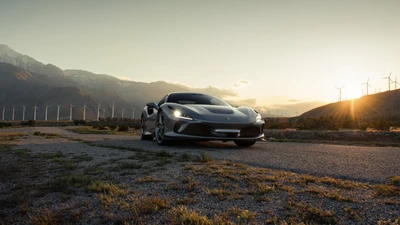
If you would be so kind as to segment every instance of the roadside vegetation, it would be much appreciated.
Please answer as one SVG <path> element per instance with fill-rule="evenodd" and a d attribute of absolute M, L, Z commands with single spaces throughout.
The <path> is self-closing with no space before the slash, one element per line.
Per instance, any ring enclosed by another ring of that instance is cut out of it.
<path fill-rule="evenodd" d="M 97 126 L 85 126 L 73 127 L 66 129 L 80 134 L 97 134 L 118 135 L 139 135 L 140 131 L 134 128 L 129 127 L 128 125 L 121 125 L 117 126 L 115 125 L 107 126 L 101 125 Z"/>
<path fill-rule="evenodd" d="M 89 147 L 99 147 L 107 149 L 111 153 L 107 156 L 90 155 L 81 151 L 68 154 L 50 149 L 44 153 L 35 152 L 29 149 L 13 150 L 12 143 L 20 138 L 27 138 L 23 133 L 0 133 L 0 180 L 2 187 L 0 194 L 0 224 L 75 224 L 79 223 L 102 224 L 106 223 L 123 224 L 275 224 L 398 224 L 400 212 L 400 179 L 398 175 L 387 178 L 385 183 L 369 183 L 326 177 L 321 177 L 264 168 L 258 168 L 238 163 L 213 159 L 207 152 L 195 155 L 172 153 L 167 150 L 149 152 L 140 149 L 97 144 L 78 140 L 76 141 Z M 118 157 L 118 151 L 129 153 L 129 157 Z M 31 135 L 46 136 L 41 133 Z"/>

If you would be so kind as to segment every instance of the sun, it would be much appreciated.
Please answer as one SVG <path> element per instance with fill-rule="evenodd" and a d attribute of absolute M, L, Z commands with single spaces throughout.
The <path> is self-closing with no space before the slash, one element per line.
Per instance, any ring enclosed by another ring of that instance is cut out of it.
<path fill-rule="evenodd" d="M 359 98 L 362 97 L 364 91 L 365 93 L 366 91 L 362 89 L 366 87 L 361 86 L 363 85 L 357 84 L 346 84 L 348 85 L 344 85 L 342 91 L 342 100 L 350 100 L 355 98 Z"/>

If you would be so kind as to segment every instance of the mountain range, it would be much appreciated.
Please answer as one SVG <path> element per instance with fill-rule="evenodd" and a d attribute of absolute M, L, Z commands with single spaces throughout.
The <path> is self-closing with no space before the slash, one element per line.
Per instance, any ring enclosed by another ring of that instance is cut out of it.
<path fill-rule="evenodd" d="M 206 88 L 198 89 L 193 88 L 182 85 L 173 84 L 162 81 L 147 83 L 122 80 L 112 76 L 103 74 L 95 74 L 87 71 L 79 70 L 63 70 L 52 64 L 44 64 L 29 56 L 18 53 L 6 45 L 0 45 L 0 103 L 4 108 L 4 120 L 11 120 L 13 107 L 15 119 L 21 119 L 23 114 L 22 105 L 26 108 L 25 115 L 25 119 L 33 119 L 34 107 L 38 106 L 37 119 L 44 119 L 46 103 L 49 106 L 48 111 L 48 118 L 56 118 L 58 109 L 56 105 L 60 105 L 60 119 L 69 119 L 70 106 L 73 106 L 73 119 L 79 119 L 83 118 L 83 106 L 87 105 L 86 114 L 86 119 L 95 119 L 97 116 L 97 105 L 101 105 L 101 117 L 104 109 L 105 117 L 111 116 L 112 112 L 112 106 L 115 106 L 114 117 L 121 117 L 124 112 L 124 117 L 131 118 L 136 110 L 135 118 L 138 118 L 141 109 L 148 101 L 157 101 L 163 97 L 166 93 L 177 91 L 195 91 L 204 92 L 222 97 L 227 96 L 237 96 L 237 93 L 230 90 L 220 89 L 210 86 Z"/>
<path fill-rule="evenodd" d="M 46 104 L 48 108 L 48 120 L 57 118 L 57 111 L 60 110 L 60 120 L 69 120 L 71 106 L 73 119 L 83 119 L 83 107 L 86 106 L 85 114 L 87 120 L 97 119 L 98 108 L 100 104 L 100 117 L 108 117 L 112 116 L 112 109 L 115 105 L 114 116 L 118 117 L 139 118 L 141 110 L 146 102 L 157 101 L 169 92 L 182 91 L 192 91 L 203 92 L 221 97 L 238 97 L 237 93 L 231 90 L 221 89 L 210 86 L 205 88 L 192 88 L 184 85 L 167 83 L 162 81 L 148 83 L 122 80 L 110 75 L 98 74 L 82 70 L 63 70 L 53 64 L 44 64 L 29 56 L 18 53 L 6 45 L 0 45 L 0 106 L 4 113 L 4 120 L 11 120 L 14 111 L 15 120 L 21 120 L 23 116 L 23 107 L 25 107 L 25 120 L 33 119 L 34 107 L 37 106 L 37 120 L 44 120 Z M 307 111 L 299 114 L 299 118 L 331 116 L 338 118 L 353 118 L 365 120 L 400 118 L 400 90 L 394 90 L 366 96 L 356 99 L 323 105 L 319 102 L 296 103 L 289 105 L 276 105 L 272 108 L 279 109 L 275 115 L 271 109 L 267 115 L 264 111 L 265 116 L 276 116 L 280 112 L 284 112 L 283 108 L 294 111 Z M 252 100 L 239 102 L 230 102 L 239 105 L 246 104 L 253 107 Z M 312 109 L 308 111 L 303 109 Z M 0 110 L 0 116 L 3 114 Z"/>

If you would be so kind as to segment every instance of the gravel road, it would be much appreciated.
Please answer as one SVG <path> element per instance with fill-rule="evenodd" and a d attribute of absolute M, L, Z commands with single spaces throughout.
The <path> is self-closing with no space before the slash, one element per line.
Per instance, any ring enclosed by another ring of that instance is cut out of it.
<path fill-rule="evenodd" d="M 323 176 L 325 175 L 339 178 L 343 178 L 373 182 L 381 182 L 386 181 L 389 176 L 400 175 L 400 148 L 396 147 L 368 147 L 335 145 L 279 142 L 259 142 L 249 148 L 239 148 L 234 144 L 229 142 L 225 143 L 219 142 L 182 143 L 172 146 L 158 146 L 155 141 L 141 141 L 138 136 L 100 135 L 86 135 L 78 134 L 68 131 L 63 127 L 31 127 L 27 128 L 22 128 L 0 129 L 0 132 L 21 132 L 32 133 L 38 131 L 44 133 L 57 133 L 66 138 L 61 140 L 59 139 L 52 139 L 46 140 L 46 144 L 43 143 L 44 139 L 22 139 L 18 144 L 20 148 L 45 148 L 53 145 L 56 146 L 61 143 L 74 145 L 73 138 L 89 141 L 98 144 L 123 147 L 132 147 L 150 151 L 156 151 L 165 150 L 171 152 L 185 153 L 198 155 L 203 151 L 215 159 L 230 160 L 235 161 L 253 166 L 278 169 Z M 73 147 L 74 151 L 80 151 L 75 144 Z M 86 148 L 96 148 L 86 145 Z"/>

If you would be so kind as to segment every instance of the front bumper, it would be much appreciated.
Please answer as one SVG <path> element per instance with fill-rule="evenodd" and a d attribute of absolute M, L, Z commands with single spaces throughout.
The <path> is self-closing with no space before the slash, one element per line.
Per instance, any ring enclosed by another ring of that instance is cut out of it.
<path fill-rule="evenodd" d="M 264 121 L 257 121 L 254 123 L 249 123 L 245 124 L 241 123 L 221 123 L 198 121 L 174 120 L 170 125 L 173 127 L 164 134 L 164 139 L 175 140 L 179 139 L 184 140 L 217 140 L 228 141 L 243 140 L 254 141 L 263 140 L 264 136 Z"/>

